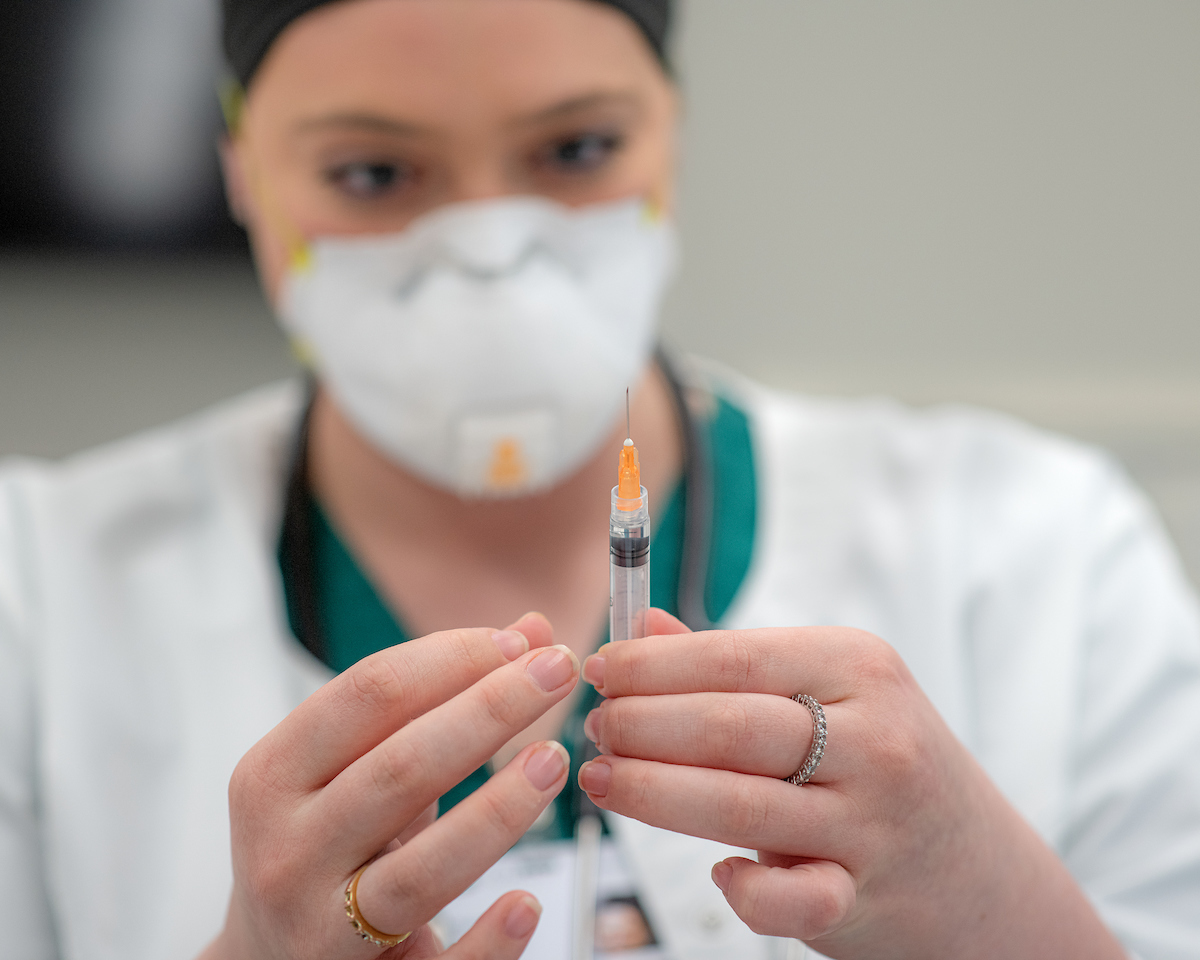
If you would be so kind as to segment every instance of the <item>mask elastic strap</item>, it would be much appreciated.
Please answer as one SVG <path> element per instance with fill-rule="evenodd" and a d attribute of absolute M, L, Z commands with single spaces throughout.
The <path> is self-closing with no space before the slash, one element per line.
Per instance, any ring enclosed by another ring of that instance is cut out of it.
<path fill-rule="evenodd" d="M 653 185 L 648 191 L 643 200 L 643 215 L 648 223 L 656 224 L 668 216 L 668 198 L 670 192 L 664 183 L 660 182 Z"/>
<path fill-rule="evenodd" d="M 273 192 L 266 187 L 259 170 L 259 166 L 243 130 L 243 121 L 246 105 L 246 93 L 236 78 L 228 77 L 220 85 L 218 93 L 228 135 L 242 153 L 245 161 L 249 191 L 261 209 L 268 223 L 284 243 L 289 265 L 294 271 L 305 271 L 311 267 L 312 257 L 309 243 L 278 203 Z"/>
<path fill-rule="evenodd" d="M 266 220 L 283 242 L 287 255 L 289 267 L 296 272 L 305 272 L 312 268 L 313 259 L 309 242 L 279 204 L 273 191 L 267 188 L 259 173 L 259 169 L 246 140 L 241 139 L 247 161 L 250 192 L 259 205 Z"/>

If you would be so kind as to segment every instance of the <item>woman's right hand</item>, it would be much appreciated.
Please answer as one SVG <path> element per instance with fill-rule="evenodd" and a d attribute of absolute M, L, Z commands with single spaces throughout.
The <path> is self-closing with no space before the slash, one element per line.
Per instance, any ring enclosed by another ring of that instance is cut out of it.
<path fill-rule="evenodd" d="M 498 749 L 571 691 L 578 678 L 578 662 L 567 647 L 553 646 L 550 625 L 538 615 L 527 615 L 506 631 L 471 629 L 442 632 L 386 649 L 357 663 L 309 697 L 243 757 L 230 782 L 230 806 L 234 885 L 224 930 L 203 954 L 203 960 L 422 958 L 439 954 L 440 946 L 426 923 L 489 868 L 521 837 L 567 780 L 566 750 L 550 741 L 530 745 L 478 790 L 437 819 L 437 798 L 488 760 Z M 517 890 L 503 895 L 444 956 L 458 960 L 507 960 L 519 957 L 536 926 L 540 908 L 532 897 Z M 358 937 L 345 912 L 345 890 L 355 871 L 370 861 L 357 886 L 357 902 L 363 918 L 377 930 L 393 934 L 415 931 L 405 942 L 384 952 Z"/>

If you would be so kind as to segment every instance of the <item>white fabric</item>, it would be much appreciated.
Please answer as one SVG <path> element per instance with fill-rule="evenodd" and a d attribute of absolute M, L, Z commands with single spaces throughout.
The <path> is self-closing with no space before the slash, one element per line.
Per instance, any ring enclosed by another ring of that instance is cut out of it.
<path fill-rule="evenodd" d="M 1061 855 L 1126 945 L 1147 960 L 1200 956 L 1200 633 L 1194 601 L 1153 513 L 1112 464 L 1096 453 L 993 416 L 954 408 L 918 414 L 889 403 L 801 400 L 734 384 L 725 388 L 750 415 L 760 484 L 759 527 L 752 569 L 726 621 L 732 626 L 838 623 L 874 630 L 900 651 L 931 698 L 1003 790 Z M 264 390 L 181 424 L 57 464 L 9 463 L 0 478 L 0 957 L 132 960 L 193 957 L 220 928 L 231 883 L 225 786 L 242 753 L 329 675 L 288 636 L 274 554 L 286 457 L 300 402 L 295 384 Z M 641 881 L 647 911 L 678 959 L 782 957 L 783 945 L 755 938 L 732 916 L 708 875 L 719 846 L 624 821 L 615 831 Z"/>

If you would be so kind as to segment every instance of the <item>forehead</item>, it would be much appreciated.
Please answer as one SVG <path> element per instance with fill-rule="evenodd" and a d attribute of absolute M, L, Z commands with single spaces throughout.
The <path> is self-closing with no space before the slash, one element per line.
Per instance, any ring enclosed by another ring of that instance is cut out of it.
<path fill-rule="evenodd" d="M 391 113 L 401 110 L 413 121 L 434 123 L 457 117 L 533 112 L 562 101 L 603 91 L 626 91 L 661 78 L 661 72 L 644 38 L 626 17 L 608 5 L 582 0 L 344 0 L 319 7 L 294 21 L 274 43 L 251 83 L 251 104 L 282 116 L 318 113 L 347 107 Z"/>

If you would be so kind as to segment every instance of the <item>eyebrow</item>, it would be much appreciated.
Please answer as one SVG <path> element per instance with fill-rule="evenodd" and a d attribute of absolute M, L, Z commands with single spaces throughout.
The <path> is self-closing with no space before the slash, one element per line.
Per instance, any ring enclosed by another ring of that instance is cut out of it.
<path fill-rule="evenodd" d="M 427 135 L 433 132 L 429 127 L 372 113 L 350 111 L 332 113 L 305 119 L 298 122 L 293 130 L 300 134 L 332 128 L 351 129 L 407 137 Z M 588 109 L 619 104 L 633 106 L 638 104 L 638 96 L 626 91 L 601 91 L 570 98 L 512 121 L 509 125 L 521 127 L 554 121 Z"/>
<path fill-rule="evenodd" d="M 638 106 L 640 101 L 636 94 L 628 91 L 599 91 L 567 99 L 514 121 L 512 125 L 519 126 L 533 125 L 562 118 L 591 108 L 616 105 Z"/>
<path fill-rule="evenodd" d="M 297 123 L 294 129 L 296 133 L 305 133 L 330 128 L 346 128 L 402 136 L 416 136 L 429 133 L 429 129 L 418 124 L 393 119 L 373 113 L 345 112 L 336 112 L 303 120 Z"/>

